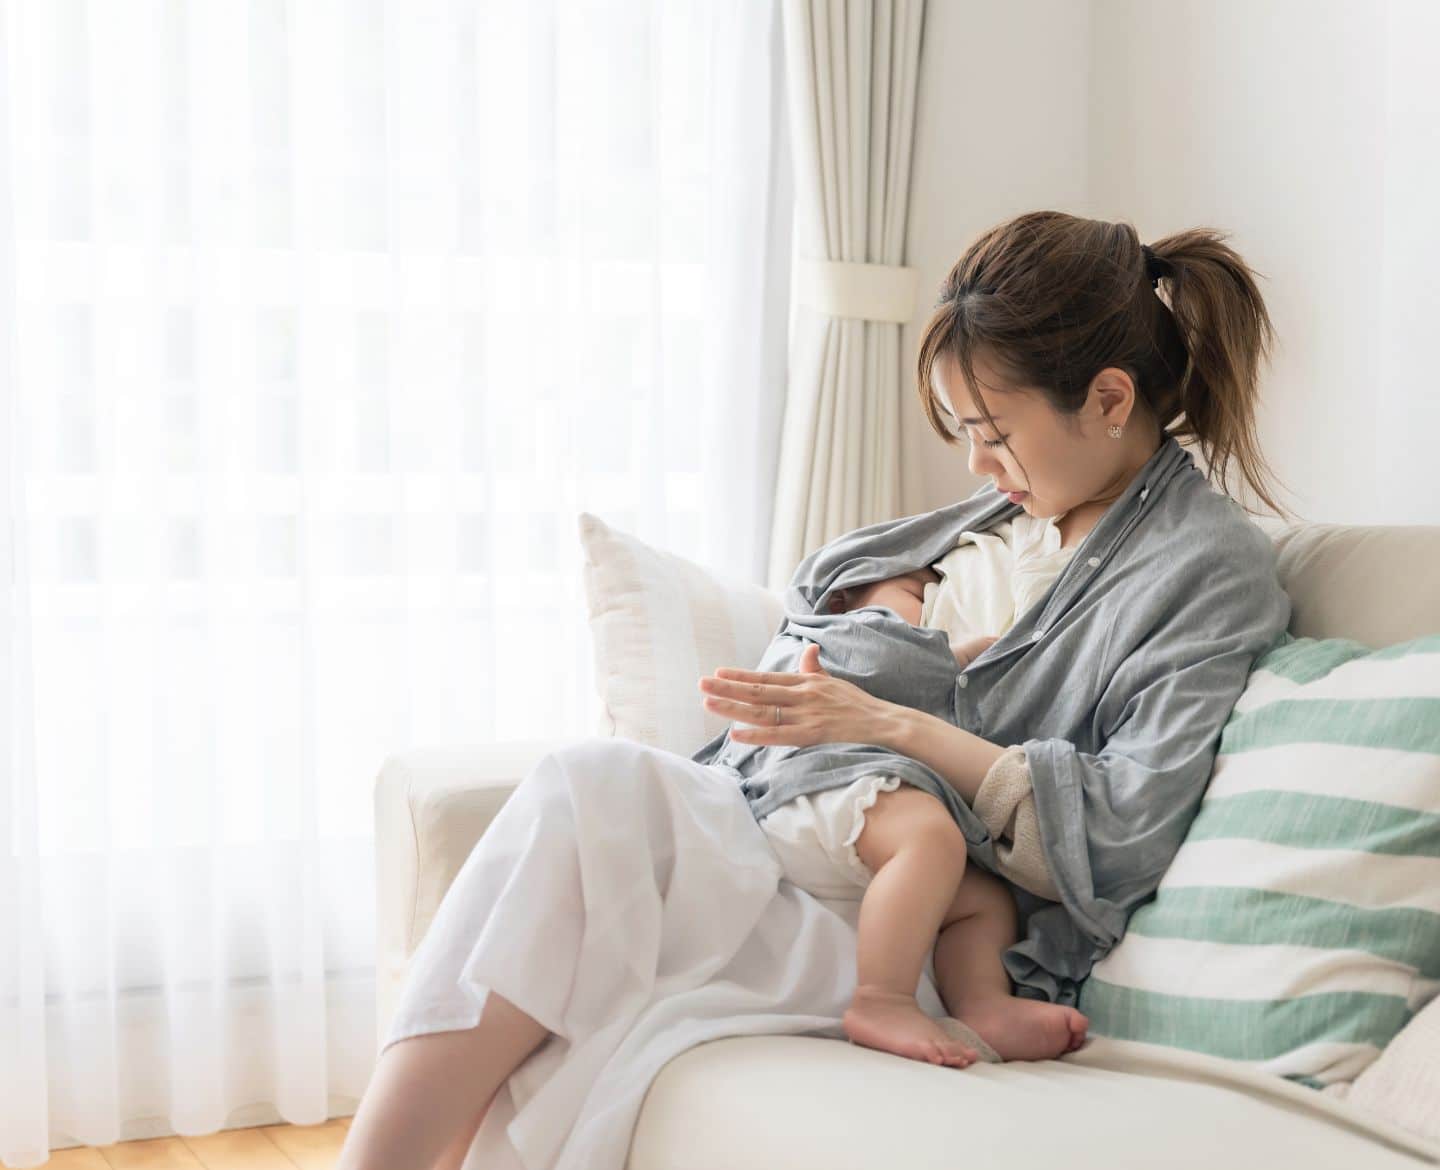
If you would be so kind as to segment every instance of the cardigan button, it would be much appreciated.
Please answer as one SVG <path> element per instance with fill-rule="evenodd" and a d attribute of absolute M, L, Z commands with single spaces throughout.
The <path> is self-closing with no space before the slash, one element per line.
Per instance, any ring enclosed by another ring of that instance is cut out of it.
<path fill-rule="evenodd" d="M 1097 566 L 1101 563 L 1099 557 L 1090 557 L 1087 563 L 1091 566 Z"/>
<path fill-rule="evenodd" d="M 957 684 L 962 690 L 968 686 L 968 675 L 960 674 L 957 680 Z"/>

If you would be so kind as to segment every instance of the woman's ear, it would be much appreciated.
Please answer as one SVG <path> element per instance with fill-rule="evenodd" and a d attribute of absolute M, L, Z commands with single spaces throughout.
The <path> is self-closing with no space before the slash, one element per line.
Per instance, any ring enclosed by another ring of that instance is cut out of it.
<path fill-rule="evenodd" d="M 1136 396 L 1135 384 L 1128 372 L 1118 367 L 1107 367 L 1098 373 L 1092 381 L 1091 386 L 1100 422 L 1108 424 L 1113 423 L 1124 425 L 1133 409 Z"/>

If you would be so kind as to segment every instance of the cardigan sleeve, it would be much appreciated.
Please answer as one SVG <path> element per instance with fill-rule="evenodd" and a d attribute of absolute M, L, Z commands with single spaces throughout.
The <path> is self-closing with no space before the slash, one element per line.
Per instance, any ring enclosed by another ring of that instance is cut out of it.
<path fill-rule="evenodd" d="M 1061 900 L 1044 855 L 1026 756 L 1022 745 L 1013 745 L 997 758 L 984 777 L 973 802 L 973 810 L 994 838 L 997 869 L 1002 876 L 1032 893 L 1055 902 Z"/>

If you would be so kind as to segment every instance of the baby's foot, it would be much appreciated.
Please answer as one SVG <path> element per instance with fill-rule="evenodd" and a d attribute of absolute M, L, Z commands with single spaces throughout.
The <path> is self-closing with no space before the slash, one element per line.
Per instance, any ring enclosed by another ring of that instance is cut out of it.
<path fill-rule="evenodd" d="M 855 1043 L 930 1063 L 966 1067 L 976 1061 L 979 1055 L 973 1048 L 956 1040 L 931 1018 L 921 1011 L 914 997 L 863 985 L 855 991 L 852 1003 L 843 1015 L 843 1025 L 848 1037 Z"/>
<path fill-rule="evenodd" d="M 1078 1048 L 1085 1042 L 1089 1019 L 1075 1008 L 1007 995 L 989 998 L 965 1005 L 956 1016 L 972 1028 L 1006 1061 L 1016 1060 L 1029 1061 L 1051 1059 Z"/>

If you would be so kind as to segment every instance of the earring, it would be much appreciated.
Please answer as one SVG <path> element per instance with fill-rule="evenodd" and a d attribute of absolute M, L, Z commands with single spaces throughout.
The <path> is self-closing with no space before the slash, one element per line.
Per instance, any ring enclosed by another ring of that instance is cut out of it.
<path fill-rule="evenodd" d="M 1111 425 L 1108 429 L 1109 435 L 1113 438 L 1118 439 L 1121 437 L 1123 428 L 1119 425 Z"/>

